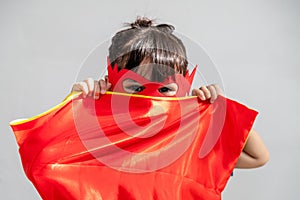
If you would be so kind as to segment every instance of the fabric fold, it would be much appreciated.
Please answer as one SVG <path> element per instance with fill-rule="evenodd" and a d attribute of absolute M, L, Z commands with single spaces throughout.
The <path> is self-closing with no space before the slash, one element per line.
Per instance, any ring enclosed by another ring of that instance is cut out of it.
<path fill-rule="evenodd" d="M 232 172 L 254 122 L 257 112 L 237 102 L 221 96 L 213 103 L 199 101 L 197 97 L 171 98 L 142 96 L 109 92 L 97 100 L 90 98 L 83 98 L 79 95 L 71 96 L 62 103 L 46 112 L 30 119 L 10 122 L 19 146 L 19 151 L 25 173 L 36 188 L 43 199 L 139 199 L 185 200 L 194 199 L 221 199 L 221 194 Z"/>

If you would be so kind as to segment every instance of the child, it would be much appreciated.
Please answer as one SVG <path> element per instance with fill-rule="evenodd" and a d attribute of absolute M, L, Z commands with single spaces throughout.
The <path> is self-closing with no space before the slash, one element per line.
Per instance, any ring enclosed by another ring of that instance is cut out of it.
<path fill-rule="evenodd" d="M 140 18 L 131 24 L 131 28 L 119 32 L 113 37 L 109 52 L 108 76 L 104 80 L 96 81 L 90 79 L 74 84 L 73 91 L 82 92 L 80 96 L 72 96 L 59 105 L 42 114 L 32 118 L 11 123 L 19 146 L 23 166 L 27 176 L 35 186 L 43 199 L 141 199 L 146 200 L 159 199 L 164 200 L 199 199 L 212 200 L 221 199 L 221 194 L 234 167 L 243 168 L 254 168 L 265 164 L 268 160 L 268 151 L 255 130 L 251 129 L 257 112 L 229 99 L 219 96 L 221 91 L 216 84 L 193 90 L 192 94 L 199 97 L 184 97 L 188 94 L 195 70 L 189 73 L 187 69 L 188 64 L 184 44 L 172 33 L 174 26 L 164 24 L 153 26 L 152 21 L 145 18 Z M 86 97 L 92 95 L 96 100 Z"/>
<path fill-rule="evenodd" d="M 112 62 L 112 65 L 117 65 L 119 69 L 126 69 L 131 70 L 149 80 L 153 81 L 162 80 L 169 75 L 176 74 L 186 75 L 188 62 L 186 56 L 185 48 L 181 40 L 171 33 L 174 29 L 173 25 L 162 24 L 155 26 L 152 25 L 152 21 L 146 18 L 138 18 L 134 23 L 130 24 L 131 28 L 120 31 L 112 39 L 112 43 L 109 49 L 109 58 Z M 257 132 L 252 129 L 235 168 L 255 168 L 264 165 L 269 159 L 269 154 L 267 149 Z M 107 91 L 113 88 L 106 75 L 105 80 L 95 81 L 89 78 L 82 82 L 78 82 L 73 85 L 72 91 L 77 91 L 82 92 L 83 97 L 92 96 L 97 99 Z M 222 92 L 218 85 L 213 84 L 208 86 L 204 86 L 192 90 L 192 95 L 198 96 L 200 100 L 204 101 L 209 99 L 212 104 Z M 124 90 L 122 92 L 138 94 L 141 94 L 145 87 L 135 80 L 126 79 L 123 83 Z M 169 83 L 158 88 L 159 93 L 163 96 L 175 96 L 180 86 L 174 83 Z M 112 91 L 121 92 L 115 89 Z"/>

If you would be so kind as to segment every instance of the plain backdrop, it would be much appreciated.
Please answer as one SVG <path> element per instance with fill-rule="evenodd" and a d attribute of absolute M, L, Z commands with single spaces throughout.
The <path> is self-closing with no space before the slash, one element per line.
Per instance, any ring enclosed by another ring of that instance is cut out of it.
<path fill-rule="evenodd" d="M 80 73 L 82 66 L 88 66 L 89 56 L 97 46 L 104 47 L 114 33 L 122 28 L 124 22 L 132 22 L 138 14 L 157 19 L 157 22 L 174 24 L 177 32 L 189 38 L 191 42 L 205 51 L 213 63 L 218 74 L 216 80 L 208 79 L 206 83 L 220 81 L 229 97 L 237 100 L 259 111 L 259 115 L 254 126 L 269 148 L 271 159 L 263 168 L 247 170 L 235 170 L 234 176 L 230 178 L 223 194 L 223 200 L 267 200 L 298 199 L 300 172 L 299 140 L 300 86 L 299 72 L 300 56 L 300 36 L 299 18 L 300 2 L 296 0 L 269 0 L 237 1 L 231 0 L 219 1 L 213 0 L 201 1 L 197 0 L 189 1 L 136 0 L 132 1 L 57 1 L 29 1 L 0 0 L 0 76 L 1 97 L 0 110 L 0 199 L 41 199 L 32 184 L 26 177 L 22 168 L 17 145 L 12 131 L 9 126 L 9 122 L 14 119 L 34 116 L 60 103 L 69 92 L 73 83 L 85 76 L 97 78 L 104 72 L 100 69 L 107 63 L 99 64 L 99 74 L 89 74 L 87 69 Z M 202 64 L 199 70 L 205 70 L 205 62 L 196 56 L 191 63 Z M 189 50 L 197 56 L 196 46 Z M 99 60 L 105 56 L 99 54 Z"/>

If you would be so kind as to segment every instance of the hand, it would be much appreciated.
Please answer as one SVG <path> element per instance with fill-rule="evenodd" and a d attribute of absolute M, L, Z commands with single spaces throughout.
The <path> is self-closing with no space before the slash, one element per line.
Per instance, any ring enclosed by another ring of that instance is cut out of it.
<path fill-rule="evenodd" d="M 212 103 L 217 99 L 218 95 L 223 95 L 223 92 L 221 88 L 216 84 L 210 84 L 212 85 L 204 86 L 203 86 L 198 89 L 193 89 L 192 91 L 192 95 L 197 96 L 200 100 L 204 101 L 209 99 L 210 101 L 210 103 Z"/>
<path fill-rule="evenodd" d="M 108 78 L 106 75 L 105 80 L 102 80 L 102 79 L 98 81 L 94 80 L 91 78 L 89 78 L 81 82 L 77 82 L 73 85 L 72 90 L 72 92 L 82 92 L 82 97 L 85 98 L 88 96 L 93 96 L 94 99 L 99 99 L 99 98 L 101 94 L 105 94 L 105 92 L 111 88 L 111 83 L 109 83 Z"/>

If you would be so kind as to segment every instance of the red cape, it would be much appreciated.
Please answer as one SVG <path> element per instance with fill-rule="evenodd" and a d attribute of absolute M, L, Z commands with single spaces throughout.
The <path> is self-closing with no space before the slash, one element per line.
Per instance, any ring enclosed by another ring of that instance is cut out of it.
<path fill-rule="evenodd" d="M 173 98 L 160 98 L 132 95 L 109 93 L 96 100 L 89 98 L 83 99 L 79 96 L 67 99 L 63 103 L 44 113 L 30 119 L 10 123 L 17 140 L 24 170 L 27 176 L 32 182 L 43 199 L 103 199 L 107 200 L 120 199 L 140 199 L 144 200 L 157 199 L 167 200 L 212 199 L 221 199 L 221 194 L 232 172 L 245 143 L 256 116 L 257 112 L 229 99 L 220 96 L 213 104 L 198 101 L 197 97 Z"/>

